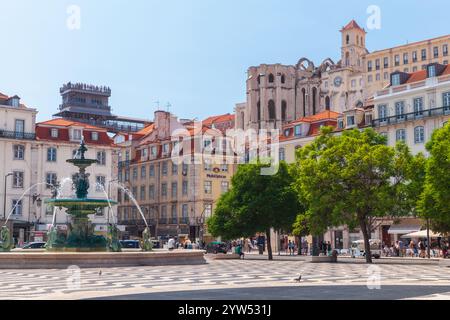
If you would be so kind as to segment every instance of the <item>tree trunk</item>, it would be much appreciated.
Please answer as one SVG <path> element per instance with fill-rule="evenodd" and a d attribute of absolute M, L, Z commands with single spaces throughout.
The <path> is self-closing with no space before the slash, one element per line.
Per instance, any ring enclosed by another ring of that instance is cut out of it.
<path fill-rule="evenodd" d="M 266 232 L 267 241 L 268 257 L 269 260 L 273 260 L 273 256 L 271 244 L 271 239 L 270 230 L 269 228 Z"/>
<path fill-rule="evenodd" d="M 368 263 L 372 263 L 372 256 L 370 248 L 370 234 L 368 226 L 365 218 L 364 218 L 360 220 L 360 226 L 363 233 L 364 242 L 365 248 L 365 254 L 366 262 Z"/>

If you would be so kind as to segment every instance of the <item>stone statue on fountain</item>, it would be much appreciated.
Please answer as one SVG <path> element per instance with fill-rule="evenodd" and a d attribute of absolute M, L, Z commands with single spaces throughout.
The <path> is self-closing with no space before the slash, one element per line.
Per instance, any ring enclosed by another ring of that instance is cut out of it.
<path fill-rule="evenodd" d="M 0 251 L 5 252 L 9 252 L 12 248 L 12 244 L 10 230 L 6 227 L 8 226 L 3 226 L 1 229 L 0 234 L 1 244 Z"/>
<path fill-rule="evenodd" d="M 153 247 L 152 243 L 150 239 L 151 236 L 150 229 L 149 227 L 146 227 L 142 234 L 143 240 L 142 251 L 147 251 L 145 252 L 152 251 Z"/>
<path fill-rule="evenodd" d="M 108 250 L 112 252 L 121 252 L 121 245 L 119 241 L 119 235 L 118 237 L 119 231 L 116 225 L 112 224 L 109 224 L 108 227 Z"/>

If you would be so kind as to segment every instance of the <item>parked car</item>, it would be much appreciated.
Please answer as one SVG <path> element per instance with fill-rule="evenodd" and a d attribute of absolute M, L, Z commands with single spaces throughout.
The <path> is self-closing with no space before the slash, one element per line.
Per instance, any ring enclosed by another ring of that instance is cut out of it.
<path fill-rule="evenodd" d="M 140 241 L 138 240 L 120 240 L 120 245 L 121 243 L 122 248 L 127 249 L 139 249 L 140 247 Z"/>
<path fill-rule="evenodd" d="M 30 242 L 22 247 L 22 249 L 44 249 L 46 244 L 46 242 Z"/>
<path fill-rule="evenodd" d="M 220 242 L 212 242 L 207 245 L 206 250 L 207 253 L 214 253 L 212 254 L 222 253 L 226 254 L 227 252 L 227 247 L 226 243 Z"/>
<path fill-rule="evenodd" d="M 352 246 L 351 252 L 352 258 L 363 256 L 364 258 L 365 254 L 365 247 L 364 240 L 360 240 L 356 241 L 353 241 Z M 371 239 L 369 240 L 371 253 L 375 259 L 379 259 L 381 257 L 382 249 L 382 241 L 377 239 Z"/>

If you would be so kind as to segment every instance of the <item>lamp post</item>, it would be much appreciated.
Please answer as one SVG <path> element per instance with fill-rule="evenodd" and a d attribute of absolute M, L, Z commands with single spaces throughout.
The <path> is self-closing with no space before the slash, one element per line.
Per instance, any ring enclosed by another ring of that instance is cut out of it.
<path fill-rule="evenodd" d="M 8 177 L 13 175 L 13 173 L 9 173 L 5 175 L 4 182 L 4 198 L 3 215 L 3 220 L 6 220 L 6 205 L 7 189 L 7 179 Z"/>

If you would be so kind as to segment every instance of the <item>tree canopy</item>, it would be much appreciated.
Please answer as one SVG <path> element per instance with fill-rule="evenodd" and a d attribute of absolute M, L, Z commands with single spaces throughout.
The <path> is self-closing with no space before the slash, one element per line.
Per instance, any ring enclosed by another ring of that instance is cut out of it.
<path fill-rule="evenodd" d="M 336 227 L 345 225 L 352 229 L 359 227 L 363 234 L 365 243 L 366 261 L 372 263 L 369 241 L 375 222 L 382 217 L 407 215 L 412 210 L 414 203 L 411 199 L 411 194 L 419 194 L 411 180 L 411 164 L 413 158 L 405 145 L 399 145 L 395 148 L 387 146 L 385 138 L 377 133 L 372 129 L 343 131 L 340 135 L 332 134 L 332 128 L 327 127 L 322 129 L 322 134 L 311 144 L 297 151 L 297 164 L 292 168 L 296 181 L 294 185 L 301 202 L 305 204 L 307 209 L 303 217 L 297 218 L 296 226 L 300 229 L 309 228 L 312 233 L 316 235 L 322 234 L 330 227 Z"/>
<path fill-rule="evenodd" d="M 208 229 L 213 236 L 220 236 L 227 240 L 253 236 L 260 231 L 266 233 L 269 259 L 273 259 L 270 244 L 270 229 L 291 230 L 300 208 L 295 191 L 291 187 L 293 180 L 285 163 L 281 161 L 277 173 L 273 175 L 261 175 L 261 169 L 265 167 L 262 163 L 240 165 L 231 182 L 231 189 L 219 198 L 214 215 L 207 220 Z"/>
<path fill-rule="evenodd" d="M 430 219 L 431 227 L 433 231 L 445 234 L 450 235 L 450 124 L 447 123 L 443 128 L 437 130 L 433 133 L 432 138 L 427 144 L 426 147 L 430 154 L 429 158 L 426 165 L 426 172 L 424 190 L 420 198 L 418 205 L 418 209 L 422 218 Z"/>

